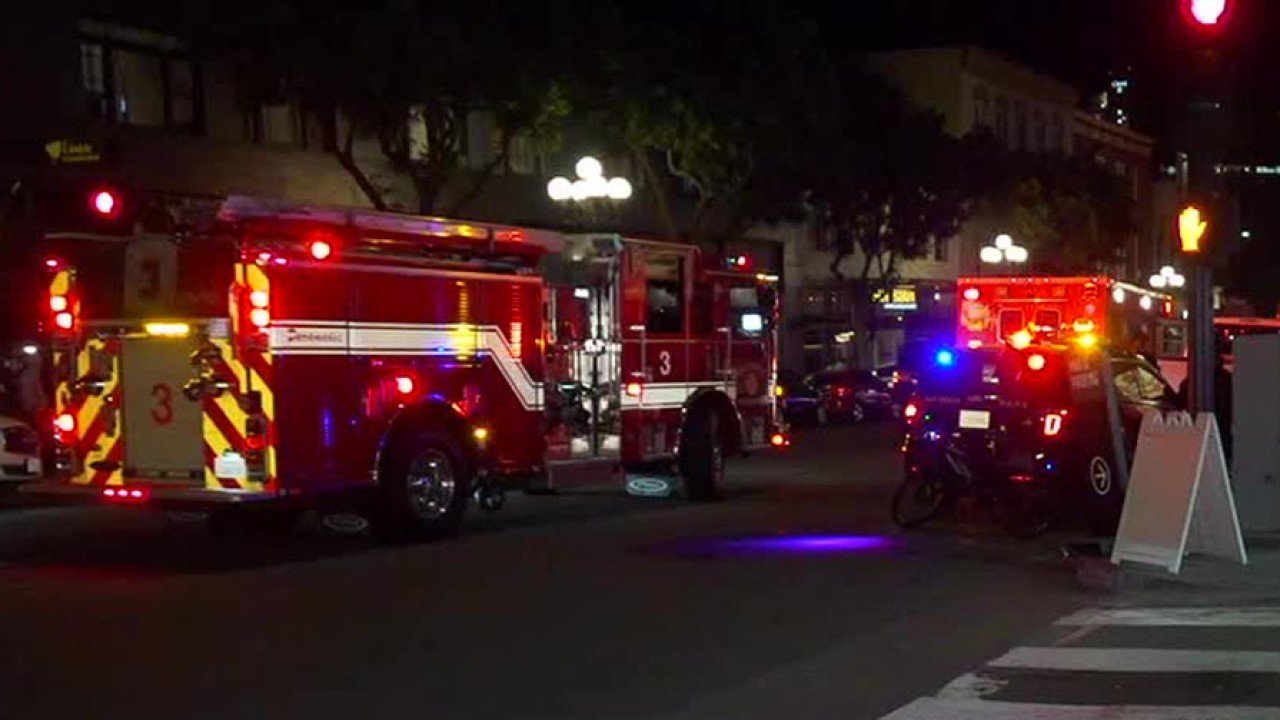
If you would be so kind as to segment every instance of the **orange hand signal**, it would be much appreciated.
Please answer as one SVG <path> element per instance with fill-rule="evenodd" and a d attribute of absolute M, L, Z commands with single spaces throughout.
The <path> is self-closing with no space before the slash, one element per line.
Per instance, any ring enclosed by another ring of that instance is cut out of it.
<path fill-rule="evenodd" d="M 1180 214 L 1178 220 L 1178 228 L 1182 252 L 1187 253 L 1197 253 L 1201 251 L 1201 242 L 1208 228 L 1207 220 L 1202 219 L 1201 211 L 1193 206 L 1188 206 Z"/>

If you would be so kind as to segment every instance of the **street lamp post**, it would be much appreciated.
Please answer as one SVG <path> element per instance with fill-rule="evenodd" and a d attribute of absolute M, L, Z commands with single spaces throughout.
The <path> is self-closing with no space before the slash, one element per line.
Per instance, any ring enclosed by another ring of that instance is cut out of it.
<path fill-rule="evenodd" d="M 550 180 L 546 185 L 547 196 L 557 204 L 569 208 L 576 224 L 584 225 L 584 229 L 599 229 L 597 225 L 608 216 L 614 206 L 633 197 L 633 188 L 631 182 L 623 176 L 606 177 L 602 163 L 594 157 L 584 156 L 575 163 L 576 180 L 558 176 Z"/>
<path fill-rule="evenodd" d="M 1027 248 L 1015 244 L 1013 238 L 1007 234 L 1000 234 L 994 240 L 992 245 L 981 248 L 979 255 L 980 262 L 984 265 L 1001 265 L 1005 263 L 1016 266 L 1024 265 L 1029 262 L 1029 252 Z"/>

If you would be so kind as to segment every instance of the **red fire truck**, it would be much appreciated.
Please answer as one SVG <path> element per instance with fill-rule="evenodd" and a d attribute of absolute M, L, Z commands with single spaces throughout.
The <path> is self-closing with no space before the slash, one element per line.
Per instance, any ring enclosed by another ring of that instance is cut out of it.
<path fill-rule="evenodd" d="M 225 515 L 246 507 L 356 506 L 391 536 L 429 536 L 453 532 L 470 497 L 492 510 L 500 505 L 503 487 L 551 490 L 606 473 L 636 494 L 667 494 L 677 473 L 690 500 L 714 499 L 729 455 L 791 443 L 775 411 L 777 277 L 748 269 L 744 257 L 714 262 L 691 246 L 601 235 L 580 235 L 351 209 L 296 206 L 232 197 L 223 203 L 211 228 L 179 237 L 46 237 L 47 303 L 43 311 L 51 349 L 56 476 L 30 487 L 32 492 L 169 508 L 195 508 Z"/>
<path fill-rule="evenodd" d="M 1141 334 L 1154 344 L 1158 322 L 1173 316 L 1175 309 L 1171 296 L 1105 277 L 964 277 L 957 280 L 958 306 L 957 342 L 960 347 L 977 348 L 1010 341 L 1031 343 L 1034 339 L 1075 340 L 1088 344 L 1104 340 L 1114 343 L 1126 343 Z"/>

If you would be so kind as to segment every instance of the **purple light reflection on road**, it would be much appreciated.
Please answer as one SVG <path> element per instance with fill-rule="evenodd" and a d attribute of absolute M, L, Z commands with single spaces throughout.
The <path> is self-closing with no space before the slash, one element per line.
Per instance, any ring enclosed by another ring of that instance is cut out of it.
<path fill-rule="evenodd" d="M 805 554 L 854 552 L 884 549 L 891 546 L 892 542 L 889 538 L 878 536 L 844 535 L 829 535 L 786 535 L 749 537 L 718 541 L 719 545 L 726 550 L 737 550 L 747 552 L 770 553 L 788 553 Z"/>

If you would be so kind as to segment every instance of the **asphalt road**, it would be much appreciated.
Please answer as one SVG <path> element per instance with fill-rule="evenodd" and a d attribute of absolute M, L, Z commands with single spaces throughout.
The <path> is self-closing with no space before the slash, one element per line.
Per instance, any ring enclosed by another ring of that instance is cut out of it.
<path fill-rule="evenodd" d="M 0 718 L 646 718 L 880 718 L 1006 650 L 1016 641 L 1089 604 L 1050 538 L 1031 544 L 1010 540 L 979 522 L 947 523 L 917 534 L 898 534 L 887 521 L 887 501 L 897 476 L 894 429 L 886 424 L 808 431 L 787 456 L 756 457 L 731 465 L 728 498 L 708 506 L 598 492 L 556 497 L 513 496 L 499 516 L 473 514 L 461 539 L 431 544 L 392 546 L 305 529 L 285 539 L 217 541 L 200 526 L 176 527 L 158 516 L 131 509 L 13 509 L 0 512 Z"/>

